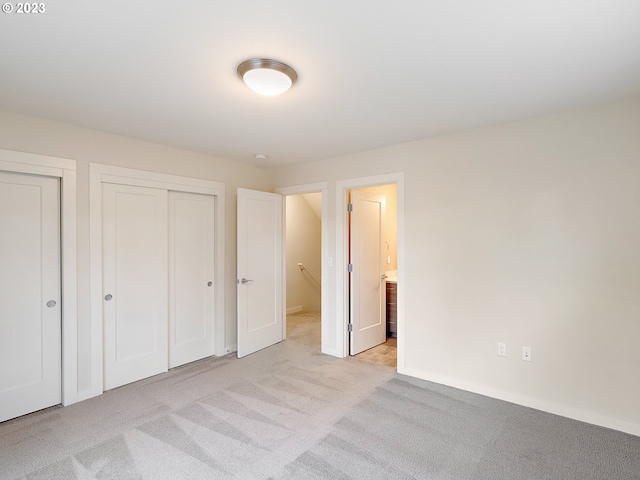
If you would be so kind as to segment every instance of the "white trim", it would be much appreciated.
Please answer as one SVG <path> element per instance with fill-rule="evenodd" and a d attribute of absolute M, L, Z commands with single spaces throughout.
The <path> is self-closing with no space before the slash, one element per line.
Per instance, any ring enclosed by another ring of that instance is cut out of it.
<path fill-rule="evenodd" d="M 224 183 L 195 178 L 135 169 L 94 163 L 90 163 L 90 174 L 99 174 L 104 177 L 104 182 L 109 183 L 116 182 L 122 184 L 137 185 L 146 186 L 176 190 L 180 185 L 187 186 L 201 187 L 208 190 L 224 188 Z M 128 183 L 126 179 L 130 180 Z"/>
<path fill-rule="evenodd" d="M 294 307 L 293 307 L 286 309 L 286 314 L 289 315 L 301 312 L 303 311 L 303 307 L 301 306 L 296 306 Z"/>
<path fill-rule="evenodd" d="M 327 182 L 314 183 L 278 188 L 274 191 L 284 196 L 320 192 L 322 196 L 321 229 L 321 279 L 322 287 L 329 286 L 330 272 L 327 261 L 329 254 L 329 237 L 328 232 L 329 222 L 328 218 L 329 206 L 328 186 Z M 329 299 L 326 293 L 326 288 L 321 288 L 321 349 L 322 353 L 334 356 L 341 357 L 340 350 L 327 346 L 334 343 L 327 340 L 325 332 L 331 331 L 328 327 L 329 323 L 333 321 L 328 314 L 329 310 Z M 286 296 L 286 273 L 283 277 L 283 287 L 284 295 Z M 286 252 L 283 252 L 283 261 L 286 262 Z M 286 233 L 286 215 L 283 223 Z M 286 265 L 283 265 L 283 272 L 286 272 Z M 282 205 L 286 205 L 285 201 Z M 286 305 L 286 298 L 284 300 Z"/>
<path fill-rule="evenodd" d="M 59 178 L 61 183 L 61 253 L 62 287 L 62 359 L 61 400 L 63 405 L 68 405 L 79 401 L 77 374 L 78 368 L 77 347 L 78 335 L 77 300 L 77 188 L 76 161 L 54 157 L 0 149 L 0 170 L 28 174 L 33 174 Z"/>
<path fill-rule="evenodd" d="M 404 172 L 393 173 L 336 181 L 336 311 L 336 349 L 340 357 L 348 357 L 348 321 L 347 256 L 348 234 L 347 217 L 348 191 L 352 189 L 392 184 L 396 184 L 397 190 L 397 248 L 398 264 L 397 295 L 397 363 L 399 372 L 403 370 L 405 365 L 405 283 L 405 235 L 404 202 Z"/>
<path fill-rule="evenodd" d="M 286 232 L 286 220 L 287 216 L 286 209 L 286 199 L 281 194 L 281 217 L 280 222 L 281 230 L 280 234 L 281 246 L 281 263 L 280 267 L 281 277 L 280 300 L 282 308 L 282 316 L 281 321 L 282 333 L 281 337 L 284 341 L 287 337 L 287 313 L 286 309 L 287 301 L 287 293 L 286 289 L 287 283 L 287 271 L 286 267 L 287 257 Z M 238 312 L 241 310 L 238 304 Z M 240 333 L 238 330 L 238 337 Z M 239 337 L 238 342 L 240 343 Z"/>
<path fill-rule="evenodd" d="M 320 192 L 324 192 L 328 187 L 327 182 L 319 182 L 315 183 L 284 187 L 276 188 L 275 192 L 285 196 Z"/>
<path fill-rule="evenodd" d="M 633 435 L 640 436 L 640 424 L 609 417 L 570 406 L 548 401 L 511 392 L 504 391 L 455 379 L 445 376 L 415 369 L 404 366 L 400 373 L 413 377 L 501 400 L 553 414 L 580 421 L 628 433 Z"/>
<path fill-rule="evenodd" d="M 140 170 L 90 163 L 90 254 L 91 276 L 91 392 L 86 398 L 97 395 L 103 392 L 102 283 L 102 183 L 109 183 L 149 187 L 177 191 L 205 194 L 215 196 L 215 224 L 216 251 L 215 255 L 216 275 L 214 282 L 216 311 L 215 328 L 215 356 L 221 356 L 230 352 L 234 346 L 225 346 L 226 329 L 225 323 L 225 184 L 220 182 Z"/>

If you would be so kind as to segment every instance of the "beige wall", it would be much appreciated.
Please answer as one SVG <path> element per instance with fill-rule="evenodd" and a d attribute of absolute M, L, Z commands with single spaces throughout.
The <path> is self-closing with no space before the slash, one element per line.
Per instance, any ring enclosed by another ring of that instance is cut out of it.
<path fill-rule="evenodd" d="M 89 388 L 91 382 L 90 373 L 91 368 L 89 282 L 89 162 L 98 163 L 211 180 L 226 183 L 226 259 L 225 346 L 235 348 L 236 336 L 236 188 L 241 187 L 272 191 L 272 174 L 269 170 L 259 169 L 241 163 L 187 151 L 36 118 L 0 111 L 0 148 L 59 157 L 76 160 L 78 179 L 78 335 L 78 378 L 79 392 Z"/>
<path fill-rule="evenodd" d="M 406 273 L 406 310 L 401 332 L 399 368 L 407 373 L 581 419 L 640 434 L 640 347 L 640 98 L 490 127 L 276 170 L 277 187 L 327 181 L 329 186 L 329 256 L 335 256 L 335 181 L 404 171 L 404 202 Z M 520 359 L 522 345 L 532 347 L 532 363 Z M 496 356 L 496 342 L 507 342 L 508 357 Z M 324 284 L 331 305 L 335 305 L 335 288 Z"/>
<path fill-rule="evenodd" d="M 385 261 L 385 266 L 386 270 L 397 270 L 397 187 L 394 183 L 387 185 L 383 185 L 358 189 L 359 190 L 380 194 L 385 196 L 386 202 L 385 208 L 386 212 L 384 233 L 387 244 L 387 252 L 385 255 L 390 258 L 390 262 Z"/>
<path fill-rule="evenodd" d="M 306 201 L 303 195 L 292 195 L 286 197 L 286 274 L 287 278 L 286 287 L 287 309 L 302 307 L 302 311 L 313 312 L 321 312 L 321 287 L 312 277 L 321 282 L 321 220 Z M 297 266 L 300 261 L 307 268 L 304 272 Z M 311 195 L 321 195 L 319 192 Z"/>

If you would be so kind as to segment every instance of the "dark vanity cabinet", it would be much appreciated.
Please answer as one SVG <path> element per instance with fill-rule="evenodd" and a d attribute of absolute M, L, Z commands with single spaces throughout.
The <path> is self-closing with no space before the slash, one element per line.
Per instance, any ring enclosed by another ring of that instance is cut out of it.
<path fill-rule="evenodd" d="M 386 282 L 386 307 L 387 329 L 387 336 L 397 337 L 397 282 Z"/>

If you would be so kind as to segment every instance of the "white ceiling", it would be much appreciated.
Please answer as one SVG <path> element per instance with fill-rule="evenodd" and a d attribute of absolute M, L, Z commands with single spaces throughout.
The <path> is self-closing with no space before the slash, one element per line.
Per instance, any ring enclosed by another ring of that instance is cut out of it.
<path fill-rule="evenodd" d="M 263 165 L 271 166 L 310 161 L 611 100 L 640 93 L 640 0 L 436 0 L 392 1 L 372 0 L 276 1 L 252 0 L 197 0 L 174 2 L 151 0 L 46 0 L 44 14 L 0 14 L 0 108 L 256 164 L 253 155 L 260 152 L 271 156 Z M 237 64 L 250 57 L 269 57 L 291 64 L 300 75 L 297 85 L 279 98 L 260 97 L 248 89 L 236 75 Z"/>

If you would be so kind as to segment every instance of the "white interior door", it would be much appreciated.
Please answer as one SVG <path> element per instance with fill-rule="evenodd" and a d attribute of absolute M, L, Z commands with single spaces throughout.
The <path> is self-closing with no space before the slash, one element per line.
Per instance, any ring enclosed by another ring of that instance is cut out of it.
<path fill-rule="evenodd" d="M 215 292 L 213 283 L 215 270 L 214 196 L 169 191 L 169 367 L 171 368 L 209 356 L 214 355 L 214 312 Z"/>
<path fill-rule="evenodd" d="M 282 282 L 283 218 L 282 199 L 281 195 L 238 188 L 237 221 L 237 261 L 238 357 L 242 357 L 283 340 L 283 305 Z"/>
<path fill-rule="evenodd" d="M 60 257 L 60 187 L 58 179 L 28 175 L 0 173 L 0 422 L 61 403 L 61 316 Z"/>
<path fill-rule="evenodd" d="M 350 214 L 350 238 L 349 259 L 352 269 L 350 275 L 350 354 L 355 355 L 386 341 L 386 321 L 385 298 L 386 294 L 384 252 L 385 195 L 353 190 L 349 193 L 352 210 Z"/>
<path fill-rule="evenodd" d="M 168 253 L 167 244 L 167 190 L 105 183 L 103 187 L 103 278 L 104 358 L 104 388 L 109 389 L 166 371 L 168 363 L 168 324 L 167 305 L 168 301 L 167 274 Z"/>

